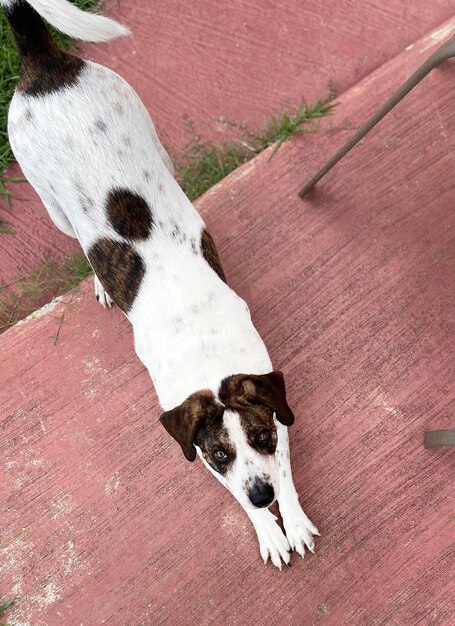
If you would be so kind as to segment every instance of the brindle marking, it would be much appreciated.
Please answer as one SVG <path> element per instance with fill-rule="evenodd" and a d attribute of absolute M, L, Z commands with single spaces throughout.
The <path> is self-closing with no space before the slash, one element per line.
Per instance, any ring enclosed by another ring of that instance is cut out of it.
<path fill-rule="evenodd" d="M 277 433 L 275 425 L 273 421 L 273 412 L 268 408 L 258 405 L 253 405 L 247 409 L 237 409 L 240 416 L 240 420 L 242 428 L 245 433 L 249 445 L 262 455 L 274 454 L 277 444 Z M 258 440 L 259 434 L 265 430 L 270 431 L 270 438 L 267 445 L 259 445 Z"/>
<path fill-rule="evenodd" d="M 277 370 L 264 375 L 252 375 L 238 374 L 225 378 L 221 383 L 218 395 L 221 401 L 227 408 L 231 408 L 238 411 L 247 409 L 258 408 L 268 409 L 276 414 L 276 418 L 284 425 L 289 426 L 294 422 L 294 416 L 287 402 L 283 374 Z"/>
<path fill-rule="evenodd" d="M 142 240 L 147 238 L 150 234 L 153 223 L 152 213 L 147 202 L 140 196 L 126 189 L 118 188 L 113 190 L 108 194 L 107 203 L 107 211 L 108 217 L 112 225 L 116 232 L 125 238 L 131 240 Z"/>
<path fill-rule="evenodd" d="M 138 293 L 145 272 L 145 268 L 142 259 L 129 244 L 104 238 L 100 238 L 88 251 L 88 258 L 97 276 L 105 289 L 114 301 L 125 313 L 129 311 Z"/>
<path fill-rule="evenodd" d="M 196 451 L 194 447 L 198 433 L 201 428 L 205 428 L 209 431 L 222 419 L 224 408 L 217 402 L 213 393 L 208 390 L 202 390 L 192 394 L 180 405 L 169 411 L 167 411 L 161 415 L 160 421 L 171 436 L 179 443 L 186 458 L 190 461 L 194 461 L 196 457 Z"/>
<path fill-rule="evenodd" d="M 211 423 L 209 427 L 204 426 L 198 431 L 195 443 L 200 447 L 202 455 L 208 464 L 216 471 L 224 476 L 232 466 L 236 456 L 235 450 L 230 441 L 228 432 L 222 423 L 223 414 L 221 413 L 216 420 Z M 212 455 L 219 450 L 221 450 L 230 457 L 228 462 L 220 463 L 215 460 Z"/>
<path fill-rule="evenodd" d="M 17 90 L 29 96 L 40 96 L 58 91 L 71 86 L 75 84 L 85 66 L 85 62 L 79 58 L 62 52 L 53 40 L 43 20 L 33 8 L 27 3 L 16 3 L 9 9 L 5 9 L 6 15 L 15 37 L 21 60 L 21 75 L 17 86 Z"/>
<path fill-rule="evenodd" d="M 205 228 L 202 232 L 200 245 L 203 256 L 207 263 L 224 282 L 227 283 L 226 277 L 220 261 L 216 247 L 214 242 L 211 236 Z"/>

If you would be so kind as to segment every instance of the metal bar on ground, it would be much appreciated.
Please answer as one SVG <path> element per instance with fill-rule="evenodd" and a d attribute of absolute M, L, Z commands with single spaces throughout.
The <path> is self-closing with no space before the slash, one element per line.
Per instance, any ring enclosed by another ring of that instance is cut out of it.
<path fill-rule="evenodd" d="M 303 198 L 326 173 L 335 165 L 393 108 L 433 69 L 438 66 L 441 62 L 450 58 L 455 57 L 455 35 L 432 54 L 412 75 L 369 119 L 353 136 L 321 169 L 299 192 L 299 196 Z"/>

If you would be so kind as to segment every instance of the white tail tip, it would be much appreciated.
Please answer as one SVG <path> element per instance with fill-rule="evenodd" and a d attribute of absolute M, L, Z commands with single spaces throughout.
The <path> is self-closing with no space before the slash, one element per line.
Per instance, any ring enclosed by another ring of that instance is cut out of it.
<path fill-rule="evenodd" d="M 66 0 L 26 0 L 30 5 L 48 22 L 58 30 L 74 38 L 86 41 L 95 42 L 100 42 L 107 41 L 116 37 L 128 35 L 130 32 L 128 28 L 113 20 L 104 16 L 84 11 Z"/>

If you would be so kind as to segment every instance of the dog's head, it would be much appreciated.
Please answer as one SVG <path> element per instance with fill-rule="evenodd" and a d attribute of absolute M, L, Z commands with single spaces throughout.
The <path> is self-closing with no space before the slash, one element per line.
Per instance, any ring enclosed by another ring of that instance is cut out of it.
<path fill-rule="evenodd" d="M 179 406 L 163 414 L 159 420 L 180 445 L 186 458 L 192 462 L 196 457 L 196 445 L 200 450 L 203 460 L 219 475 L 223 482 L 244 507 L 251 508 L 268 507 L 277 498 L 279 489 L 278 462 L 276 458 L 277 434 L 275 419 L 287 426 L 293 424 L 294 416 L 286 401 L 284 379 L 281 372 L 276 371 L 265 375 L 235 375 L 222 380 L 217 399 L 211 391 L 199 391 L 191 395 Z"/>

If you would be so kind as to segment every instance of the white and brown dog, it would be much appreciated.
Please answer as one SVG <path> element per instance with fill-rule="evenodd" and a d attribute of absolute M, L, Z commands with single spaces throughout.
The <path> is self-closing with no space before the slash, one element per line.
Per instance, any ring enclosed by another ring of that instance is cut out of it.
<path fill-rule="evenodd" d="M 67 35 L 89 41 L 103 41 L 129 32 L 124 27 L 107 18 L 82 12 L 66 0 L 1 0 L 21 55 L 21 76 L 9 110 L 9 139 L 24 173 L 41 198 L 57 228 L 78 239 L 95 272 L 95 292 L 102 305 L 117 303 L 133 325 L 136 351 L 150 373 L 164 411 L 160 422 L 180 445 L 187 460 L 194 461 L 197 452 L 206 466 L 240 503 L 253 524 L 259 540 L 261 557 L 279 567 L 290 562 L 290 548 L 304 556 L 305 546 L 313 552 L 316 529 L 300 507 L 291 472 L 287 427 L 295 421 L 286 399 L 282 372 L 273 371 L 268 352 L 252 323 L 246 303 L 228 286 L 212 239 L 201 218 L 175 181 L 171 161 L 158 139 L 152 121 L 136 93 L 121 77 L 104 67 L 61 52 L 54 43 L 42 18 Z M 268 507 L 278 499 L 286 536 Z"/>

